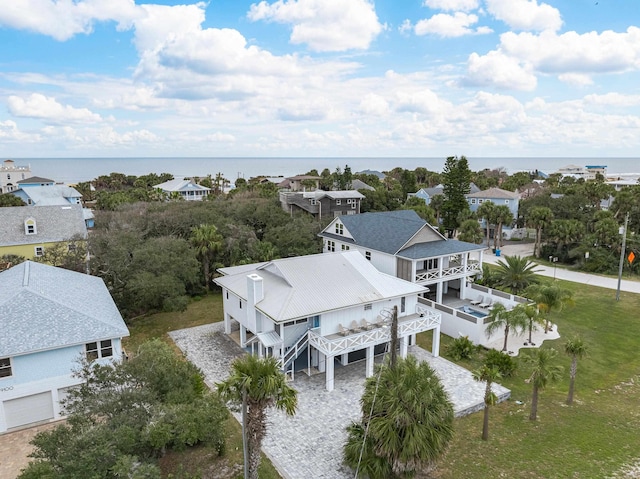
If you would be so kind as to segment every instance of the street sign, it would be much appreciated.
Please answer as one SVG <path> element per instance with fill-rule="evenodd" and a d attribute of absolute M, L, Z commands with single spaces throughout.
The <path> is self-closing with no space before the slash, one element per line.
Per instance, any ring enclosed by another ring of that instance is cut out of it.
<path fill-rule="evenodd" d="M 634 261 L 635 257 L 635 255 L 633 251 L 631 251 L 628 256 L 627 258 L 630 264 Z"/>

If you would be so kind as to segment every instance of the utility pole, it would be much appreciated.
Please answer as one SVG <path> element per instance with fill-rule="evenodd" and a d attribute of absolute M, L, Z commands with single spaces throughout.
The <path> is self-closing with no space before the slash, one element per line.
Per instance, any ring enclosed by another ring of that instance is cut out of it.
<path fill-rule="evenodd" d="M 629 217 L 629 212 L 627 212 L 624 225 L 622 234 L 623 234 L 620 258 L 619 265 L 618 279 L 616 295 L 616 301 L 619 301 L 620 297 L 621 282 L 624 262 L 626 249 L 626 236 Z"/>

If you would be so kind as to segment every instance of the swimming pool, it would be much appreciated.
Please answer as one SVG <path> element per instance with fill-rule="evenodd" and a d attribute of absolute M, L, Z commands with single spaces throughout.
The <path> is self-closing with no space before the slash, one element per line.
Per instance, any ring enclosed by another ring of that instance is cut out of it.
<path fill-rule="evenodd" d="M 468 306 L 464 306 L 456 309 L 476 317 L 479 318 L 483 318 L 485 317 L 489 314 L 487 313 L 470 308 Z"/>

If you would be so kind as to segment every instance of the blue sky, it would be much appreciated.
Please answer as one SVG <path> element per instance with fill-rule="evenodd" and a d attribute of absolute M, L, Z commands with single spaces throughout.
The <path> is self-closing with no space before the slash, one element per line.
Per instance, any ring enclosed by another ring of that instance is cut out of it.
<path fill-rule="evenodd" d="M 0 147 L 3 157 L 254 156 L 466 156 L 475 157 L 543 156 L 638 157 L 640 149 L 640 7 L 637 0 L 363 0 L 283 0 L 273 1 L 211 0 L 207 3 L 178 3 L 168 0 L 146 3 L 130 0 L 15 0 L 0 2 Z"/>

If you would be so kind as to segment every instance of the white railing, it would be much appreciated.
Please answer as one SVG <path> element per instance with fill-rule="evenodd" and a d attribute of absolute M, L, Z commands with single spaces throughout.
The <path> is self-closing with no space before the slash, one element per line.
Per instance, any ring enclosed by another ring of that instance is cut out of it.
<path fill-rule="evenodd" d="M 443 269 L 441 275 L 439 270 L 425 271 L 417 273 L 415 277 L 415 283 L 437 280 L 443 278 L 455 276 L 473 272 L 479 272 L 481 269 L 479 263 L 469 263 L 466 268 L 462 265 L 449 268 Z"/>
<path fill-rule="evenodd" d="M 319 335 L 313 330 L 309 330 L 309 344 L 328 356 L 333 356 L 359 350 L 370 346 L 384 343 L 390 341 L 391 337 L 391 332 L 389 323 L 385 322 L 385 326 L 359 332 L 355 332 L 338 338 L 331 338 Z M 439 325 L 441 316 L 440 313 L 423 308 L 417 307 L 418 315 L 413 315 L 406 319 L 400 318 L 398 322 L 398 337 L 404 337 L 432 329 Z"/>
<path fill-rule="evenodd" d="M 304 331 L 306 332 L 298 339 L 294 345 L 288 348 L 284 356 L 278 359 L 278 363 L 281 369 L 285 369 L 290 362 L 298 357 L 300 352 L 306 348 L 309 340 L 308 332 Z M 294 368 L 292 367 L 290 371 L 284 371 L 291 374 L 291 378 L 293 381 Z"/>

